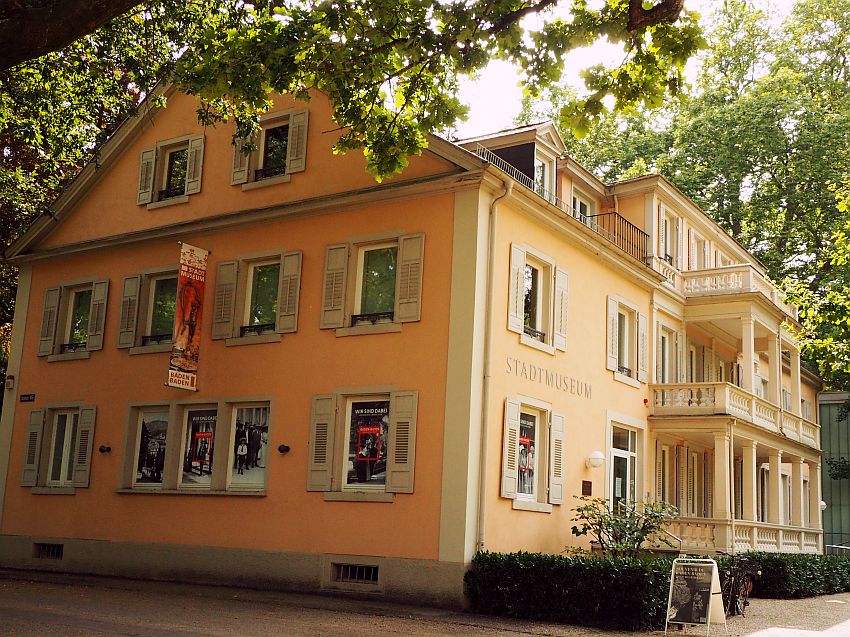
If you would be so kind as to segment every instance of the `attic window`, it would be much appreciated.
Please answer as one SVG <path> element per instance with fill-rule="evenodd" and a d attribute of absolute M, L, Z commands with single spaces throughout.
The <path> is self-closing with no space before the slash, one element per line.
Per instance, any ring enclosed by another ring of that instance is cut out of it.
<path fill-rule="evenodd" d="M 137 205 L 148 205 L 156 207 L 173 203 L 181 203 L 187 201 L 187 196 L 200 192 L 203 160 L 204 136 L 186 136 L 179 138 L 159 142 L 156 147 L 143 150 L 140 156 L 140 167 L 137 197 Z"/>

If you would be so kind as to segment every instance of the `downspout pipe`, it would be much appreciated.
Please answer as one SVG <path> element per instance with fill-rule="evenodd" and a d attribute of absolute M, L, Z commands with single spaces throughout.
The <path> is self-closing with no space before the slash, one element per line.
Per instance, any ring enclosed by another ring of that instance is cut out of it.
<path fill-rule="evenodd" d="M 485 298 L 484 353 L 481 422 L 481 433 L 479 467 L 479 478 L 477 536 L 476 549 L 480 551 L 485 549 L 485 536 L 487 476 L 490 409 L 490 393 L 492 345 L 492 329 L 493 319 L 492 315 L 496 244 L 497 210 L 499 202 L 511 195 L 514 183 L 512 179 L 504 178 L 504 191 L 492 201 L 489 208 L 488 233 L 487 278 Z"/>

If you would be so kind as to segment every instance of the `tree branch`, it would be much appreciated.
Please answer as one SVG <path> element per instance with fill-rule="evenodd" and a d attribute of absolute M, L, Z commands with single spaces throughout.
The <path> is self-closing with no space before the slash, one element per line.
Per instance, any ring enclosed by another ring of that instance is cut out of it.
<path fill-rule="evenodd" d="M 684 0 L 663 0 L 649 9 L 644 9 L 642 0 L 630 0 L 628 15 L 629 16 L 627 28 L 629 32 L 633 34 L 648 27 L 664 22 L 671 23 L 678 19 L 684 4 Z"/>
<path fill-rule="evenodd" d="M 486 31 L 487 34 L 494 35 L 508 26 L 518 21 L 526 15 L 540 11 L 552 5 L 557 4 L 558 0 L 541 0 L 538 3 L 526 6 L 522 8 L 505 14 Z"/>
<path fill-rule="evenodd" d="M 81 37 L 93 31 L 139 4 L 141 0 L 0 0 L 0 42 L 5 43 L 0 49 L 0 70 L 10 68 L 26 60 L 36 58 L 64 47 Z"/>

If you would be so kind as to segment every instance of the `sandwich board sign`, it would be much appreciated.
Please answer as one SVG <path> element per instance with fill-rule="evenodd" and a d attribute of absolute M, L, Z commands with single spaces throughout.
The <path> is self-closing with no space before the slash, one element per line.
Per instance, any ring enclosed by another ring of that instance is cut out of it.
<path fill-rule="evenodd" d="M 678 558 L 673 562 L 665 628 L 670 624 L 692 625 L 705 626 L 707 636 L 712 622 L 721 623 L 726 627 L 718 569 L 715 561 L 711 559 Z"/>

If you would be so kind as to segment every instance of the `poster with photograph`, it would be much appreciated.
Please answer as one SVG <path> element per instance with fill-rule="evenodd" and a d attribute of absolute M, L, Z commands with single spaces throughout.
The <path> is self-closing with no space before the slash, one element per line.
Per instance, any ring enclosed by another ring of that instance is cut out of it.
<path fill-rule="evenodd" d="M 534 459 L 535 451 L 534 446 L 536 423 L 536 417 L 532 414 L 521 412 L 520 417 L 519 458 L 518 469 L 519 469 L 517 493 L 532 495 L 534 492 Z"/>
<path fill-rule="evenodd" d="M 140 421 L 140 433 L 135 481 L 136 485 L 161 485 L 164 465 L 165 461 L 166 439 L 168 424 L 168 411 L 160 412 L 143 412 Z"/>
<path fill-rule="evenodd" d="M 255 406 L 253 407 L 237 407 L 236 414 L 234 445 L 234 456 L 231 474 L 231 485 L 264 487 L 265 483 L 265 473 L 268 450 L 269 406 Z"/>
<path fill-rule="evenodd" d="M 173 339 L 173 343 L 168 373 L 167 385 L 197 392 L 197 377 L 203 308 L 208 251 L 183 243 L 181 247 Z"/>
<path fill-rule="evenodd" d="M 676 561 L 673 566 L 668 609 L 668 623 L 703 625 L 708 622 L 711 597 L 713 571 L 717 567 L 713 562 L 693 563 L 683 563 Z"/>
<path fill-rule="evenodd" d="M 210 486 L 211 482 L 213 455 L 213 446 L 217 415 L 217 409 L 203 409 L 187 411 L 186 437 L 182 477 L 182 485 Z"/>
<path fill-rule="evenodd" d="M 350 420 L 348 428 L 349 460 L 349 468 L 347 474 L 347 485 L 374 486 L 386 485 L 387 440 L 389 425 L 389 400 L 378 401 L 362 401 L 352 402 Z"/>

